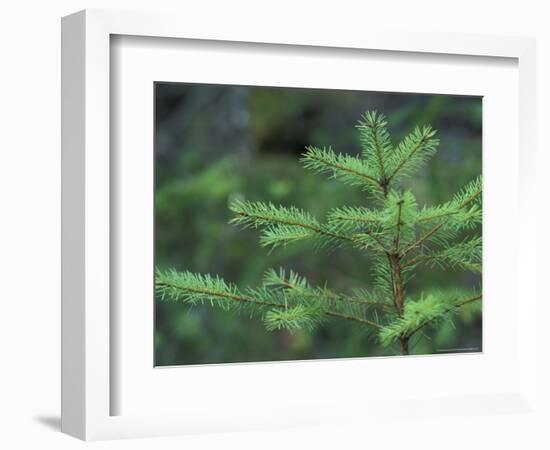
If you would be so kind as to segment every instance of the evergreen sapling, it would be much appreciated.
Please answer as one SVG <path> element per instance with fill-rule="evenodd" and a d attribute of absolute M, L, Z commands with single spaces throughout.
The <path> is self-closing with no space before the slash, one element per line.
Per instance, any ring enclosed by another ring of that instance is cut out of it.
<path fill-rule="evenodd" d="M 420 292 L 416 296 L 408 290 L 409 281 L 420 265 L 481 273 L 482 245 L 480 227 L 482 219 L 482 176 L 471 181 L 448 201 L 440 205 L 419 207 L 412 192 L 399 186 L 403 179 L 416 173 L 436 152 L 439 142 L 431 126 L 417 127 L 394 148 L 392 144 L 384 115 L 368 111 L 357 124 L 362 152 L 360 157 L 337 153 L 330 147 L 308 147 L 301 160 L 305 168 L 331 177 L 365 192 L 374 207 L 344 206 L 330 210 L 325 221 L 321 222 L 307 212 L 293 206 L 287 207 L 261 202 L 235 201 L 229 206 L 235 217 L 230 222 L 241 227 L 260 229 L 260 245 L 273 249 L 307 239 L 319 247 L 355 247 L 367 255 L 373 281 L 371 289 L 357 289 L 342 293 L 330 290 L 328 286 L 313 286 L 302 276 L 290 270 L 268 270 L 261 287 L 241 289 L 216 276 L 156 269 L 156 293 L 161 300 L 180 301 L 191 305 L 206 303 L 228 310 L 260 317 L 267 330 L 313 330 L 329 318 L 358 322 L 373 332 L 381 345 L 387 347 L 397 344 L 401 354 L 409 354 L 411 337 L 451 319 L 460 309 L 469 308 L 480 309 L 481 291 L 463 292 L 458 289 L 452 293 L 439 291 Z"/>

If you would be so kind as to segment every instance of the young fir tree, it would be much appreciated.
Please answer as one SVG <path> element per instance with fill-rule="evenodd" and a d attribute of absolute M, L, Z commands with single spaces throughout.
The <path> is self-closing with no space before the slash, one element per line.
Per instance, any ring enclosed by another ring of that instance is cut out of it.
<path fill-rule="evenodd" d="M 325 174 L 364 191 L 375 207 L 345 206 L 329 211 L 326 221 L 321 222 L 307 212 L 295 207 L 278 206 L 261 202 L 236 201 L 229 206 L 235 215 L 232 224 L 261 229 L 260 245 L 274 248 L 302 240 L 313 240 L 318 247 L 356 247 L 367 255 L 365 267 L 372 271 L 374 281 L 370 289 L 352 289 L 346 293 L 334 292 L 326 286 L 313 286 L 303 277 L 292 271 L 269 270 L 261 287 L 241 289 L 216 276 L 171 270 L 156 272 L 156 290 L 161 300 L 183 301 L 188 304 L 207 303 L 227 310 L 260 316 L 268 330 L 314 329 L 328 319 L 337 319 L 357 322 L 374 331 L 381 345 L 388 346 L 398 342 L 402 354 L 409 354 L 410 339 L 425 328 L 450 320 L 458 310 L 469 306 L 480 309 L 481 292 L 450 292 L 435 291 L 415 293 L 409 291 L 408 282 L 420 265 L 481 272 L 482 241 L 480 233 L 482 181 L 480 176 L 468 184 L 450 200 L 440 205 L 419 208 L 413 193 L 400 187 L 400 181 L 416 172 L 436 153 L 439 142 L 431 126 L 417 127 L 394 148 L 391 142 L 385 117 L 375 112 L 367 112 L 356 126 L 360 135 L 362 157 L 336 153 L 329 147 L 308 147 L 301 161 L 305 168 Z"/>

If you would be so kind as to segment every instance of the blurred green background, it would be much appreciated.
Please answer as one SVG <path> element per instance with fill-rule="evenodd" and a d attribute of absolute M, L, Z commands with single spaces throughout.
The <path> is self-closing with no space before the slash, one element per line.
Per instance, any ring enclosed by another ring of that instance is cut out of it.
<path fill-rule="evenodd" d="M 445 202 L 463 185 L 481 173 L 482 102 L 480 97 L 448 96 L 285 88 L 155 83 L 155 90 L 155 238 L 156 266 L 218 275 L 242 287 L 260 285 L 265 269 L 284 267 L 306 276 L 313 285 L 327 283 L 332 290 L 348 291 L 352 288 L 368 287 L 370 279 L 368 258 L 354 250 L 318 251 L 306 242 L 271 252 L 259 246 L 257 232 L 228 225 L 230 217 L 228 202 L 234 198 L 268 201 L 278 204 L 299 206 L 321 219 L 329 208 L 345 205 L 369 205 L 363 192 L 303 169 L 298 160 L 306 145 L 331 145 L 338 152 L 359 154 L 359 136 L 353 127 L 363 112 L 374 109 L 387 115 L 392 139 L 395 144 L 417 125 L 430 124 L 437 129 L 441 143 L 436 157 L 416 176 L 409 179 L 407 185 L 416 194 L 419 205 Z M 191 307 L 181 304 L 155 301 L 155 365 L 171 365 L 391 355 L 397 351 L 382 348 L 361 324 L 331 319 L 315 332 L 267 332 L 260 321 L 207 306 Z M 463 312 L 456 320 L 427 333 L 411 346 L 411 354 L 433 353 L 440 349 L 481 349 L 481 317 Z M 466 272 L 424 268 L 408 285 L 407 292 L 417 296 L 425 289 L 480 286 L 480 277 Z"/>

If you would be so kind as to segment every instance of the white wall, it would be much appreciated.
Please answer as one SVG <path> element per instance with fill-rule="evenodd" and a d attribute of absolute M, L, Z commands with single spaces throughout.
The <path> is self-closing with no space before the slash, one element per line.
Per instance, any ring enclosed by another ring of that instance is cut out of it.
<path fill-rule="evenodd" d="M 60 17 L 83 8 L 127 9 L 148 11 L 177 10 L 196 15 L 198 20 L 207 21 L 212 14 L 228 15 L 228 20 L 245 15 L 275 22 L 296 21 L 325 29 L 336 34 L 341 27 L 369 28 L 369 24 L 382 22 L 412 30 L 416 29 L 511 35 L 534 36 L 538 38 L 538 116 L 540 168 L 549 164 L 548 147 L 543 136 L 550 121 L 550 49 L 549 14 L 544 10 L 545 2 L 525 0 L 519 2 L 464 0 L 459 2 L 431 1 L 359 1 L 315 2 L 297 1 L 249 2 L 234 0 L 229 2 L 148 0 L 64 0 L 42 1 L 21 0 L 3 3 L 0 13 L 0 79 L 0 191 L 2 208 L 0 241 L 0 340 L 1 344 L 0 399 L 0 448 L 79 448 L 86 444 L 58 433 L 59 409 L 59 360 L 60 272 L 59 268 L 60 116 Z M 96 443 L 94 448 L 148 448 L 152 446 L 163 448 L 271 448 L 307 446 L 312 448 L 369 447 L 368 430 L 335 428 L 328 430 L 289 430 L 278 432 L 240 434 Z M 532 442 L 533 435 L 524 429 L 522 434 L 510 423 L 499 436 L 486 436 L 479 430 L 457 421 L 457 434 L 436 446 L 449 449 L 487 446 L 504 448 L 547 448 L 548 442 Z M 549 189 L 541 183 L 541 212 L 549 208 Z M 398 433 L 412 432 L 406 422 Z M 541 243 L 548 253 L 548 237 Z M 430 444 L 428 427 L 425 442 Z"/>

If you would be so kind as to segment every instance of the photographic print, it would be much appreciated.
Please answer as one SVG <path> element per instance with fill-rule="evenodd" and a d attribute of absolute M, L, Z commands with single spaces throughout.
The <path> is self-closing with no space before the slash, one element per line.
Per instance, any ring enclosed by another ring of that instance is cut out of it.
<path fill-rule="evenodd" d="M 482 352 L 482 97 L 299 88 L 216 85 L 156 82 L 155 88 L 155 365 L 160 366 Z"/>

